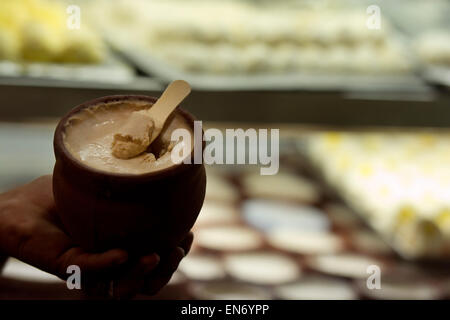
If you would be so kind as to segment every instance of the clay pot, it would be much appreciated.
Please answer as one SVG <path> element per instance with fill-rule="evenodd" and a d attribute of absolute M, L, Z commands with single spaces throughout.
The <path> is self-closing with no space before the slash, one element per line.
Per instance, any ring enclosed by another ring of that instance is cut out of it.
<path fill-rule="evenodd" d="M 81 110 L 102 102 L 106 103 L 121 100 L 141 100 L 153 103 L 158 99 L 153 97 L 143 96 L 108 96 L 84 103 L 76 107 L 61 119 L 55 132 L 54 141 L 54 148 L 56 160 L 53 177 L 53 192 L 59 216 L 66 232 L 81 246 L 88 251 L 97 252 L 112 248 L 122 248 L 139 255 L 152 252 L 163 252 L 177 246 L 192 228 L 204 201 L 206 182 L 205 167 L 201 164 L 180 164 L 155 172 L 138 175 L 110 173 L 97 170 L 87 166 L 74 158 L 65 147 L 63 137 L 67 120 Z M 179 108 L 177 112 L 187 119 L 193 130 L 194 120 L 192 115 Z"/>

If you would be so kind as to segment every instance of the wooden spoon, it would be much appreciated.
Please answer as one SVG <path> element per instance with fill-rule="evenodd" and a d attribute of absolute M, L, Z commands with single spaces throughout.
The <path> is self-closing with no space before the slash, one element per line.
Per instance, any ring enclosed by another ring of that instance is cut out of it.
<path fill-rule="evenodd" d="M 114 135 L 114 141 L 112 145 L 112 154 L 118 158 L 125 159 L 132 158 L 144 152 L 148 147 L 160 134 L 168 118 L 180 103 L 188 96 L 191 91 L 190 85 L 186 81 L 180 80 L 176 80 L 169 85 L 158 100 L 150 109 L 133 112 L 130 116 L 126 124 L 122 127 L 120 131 Z"/>

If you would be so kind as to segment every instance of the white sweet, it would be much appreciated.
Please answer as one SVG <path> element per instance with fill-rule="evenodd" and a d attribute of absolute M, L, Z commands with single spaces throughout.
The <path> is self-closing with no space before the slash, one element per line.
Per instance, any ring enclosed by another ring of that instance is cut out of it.
<path fill-rule="evenodd" d="M 200 225 L 216 225 L 230 223 L 234 223 L 238 222 L 240 218 L 239 214 L 237 210 L 234 206 L 225 203 L 214 201 L 208 201 L 207 199 L 204 203 L 196 222 L 196 227 Z"/>
<path fill-rule="evenodd" d="M 417 38 L 416 43 L 416 49 L 420 57 L 424 62 L 434 64 L 450 66 L 450 32 L 442 30 L 433 30 L 422 35 Z"/>
<path fill-rule="evenodd" d="M 208 179 L 206 190 L 206 200 L 218 200 L 226 202 L 233 202 L 237 200 L 238 196 L 238 192 L 226 179 L 219 175 L 209 174 Z"/>
<path fill-rule="evenodd" d="M 317 201 L 320 195 L 318 189 L 311 181 L 299 176 L 281 172 L 276 175 L 268 176 L 262 176 L 258 174 L 253 174 L 245 176 L 243 180 L 244 188 L 249 195 L 253 197 L 287 199 L 297 200 L 301 202 L 305 202 L 309 203 Z"/>
<path fill-rule="evenodd" d="M 340 251 L 344 248 L 343 242 L 339 237 L 331 233 L 315 232 L 305 232 L 283 229 L 277 229 L 268 234 L 268 242 L 273 246 L 280 249 L 300 254 L 309 255 L 335 253 Z"/>
<path fill-rule="evenodd" d="M 211 280 L 215 280 L 223 278 L 225 274 L 224 268 L 219 259 L 213 256 L 198 255 L 190 255 L 183 259 L 179 266 L 179 270 L 183 272 L 189 279 L 207 281 Z"/>
<path fill-rule="evenodd" d="M 123 33 L 132 36 L 141 33 L 144 28 L 147 35 L 141 42 L 147 42 L 146 47 L 150 54 L 165 58 L 168 63 L 189 72 L 199 72 L 217 74 L 228 74 L 296 72 L 306 70 L 316 70 L 347 72 L 393 72 L 402 71 L 410 67 L 401 53 L 392 51 L 395 56 L 383 57 L 376 47 L 384 46 L 388 49 L 397 42 L 387 40 L 395 38 L 386 17 L 383 18 L 383 27 L 379 30 L 369 30 L 366 26 L 367 16 L 363 8 L 359 10 L 343 6 L 334 6 L 326 5 L 318 9 L 314 5 L 302 6 L 294 8 L 277 4 L 263 6 L 241 1 L 155 1 L 134 0 L 132 5 L 125 3 L 121 1 L 117 4 L 110 1 L 102 1 L 95 5 L 102 29 L 109 30 L 119 22 L 124 29 Z M 174 48 L 174 43 L 183 48 L 174 54 L 169 48 Z M 197 47 L 196 55 L 201 58 L 195 59 L 189 46 Z M 373 48 L 372 54 L 368 54 L 366 48 Z M 108 14 L 111 18 L 103 18 Z"/>
<path fill-rule="evenodd" d="M 206 227 L 197 231 L 196 236 L 196 245 L 209 249 L 225 251 L 241 251 L 257 249 L 263 244 L 262 236 L 257 232 L 245 227 L 233 226 L 223 226 L 219 227 Z"/>
<path fill-rule="evenodd" d="M 283 255 L 267 252 L 268 253 L 263 252 L 259 253 L 247 253 L 227 255 L 224 261 L 226 271 L 233 277 L 241 281 L 264 285 L 270 285 L 291 282 L 300 276 L 301 272 L 296 262 L 289 258 Z"/>
<path fill-rule="evenodd" d="M 353 300 L 357 299 L 357 295 L 348 282 L 331 278 L 323 277 L 308 277 L 297 282 L 276 287 L 275 289 L 275 293 L 279 298 L 289 300 Z"/>
<path fill-rule="evenodd" d="M 367 256 L 355 254 L 343 254 L 333 255 L 321 255 L 314 257 L 308 258 L 308 265 L 312 268 L 318 271 L 331 275 L 353 278 L 367 278 L 368 274 L 368 267 L 374 265 L 379 267 L 383 272 L 383 266 L 380 261 L 371 258 Z"/>

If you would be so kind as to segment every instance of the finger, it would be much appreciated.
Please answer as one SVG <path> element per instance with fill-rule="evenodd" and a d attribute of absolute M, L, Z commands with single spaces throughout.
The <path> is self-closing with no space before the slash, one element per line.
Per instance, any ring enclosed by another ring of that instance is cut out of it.
<path fill-rule="evenodd" d="M 156 254 L 152 254 L 140 258 L 137 264 L 132 267 L 131 269 L 118 279 L 116 281 L 114 285 L 114 293 L 113 291 L 114 298 L 121 299 L 127 299 L 132 297 L 141 291 L 145 284 L 145 279 L 149 274 L 153 272 L 158 265 L 161 258 Z"/>
<path fill-rule="evenodd" d="M 185 251 L 182 247 L 177 247 L 169 256 L 165 275 L 172 275 L 177 269 L 181 261 L 185 256 Z"/>
<path fill-rule="evenodd" d="M 162 261 L 160 266 L 158 267 L 158 271 L 156 274 L 157 277 L 163 277 L 170 276 L 175 272 L 178 267 L 179 264 L 184 257 L 185 253 L 184 249 L 180 247 L 176 247 L 174 250 L 169 253 L 169 255 L 165 256 Z"/>
<path fill-rule="evenodd" d="M 87 253 L 82 249 L 77 247 L 67 250 L 59 259 L 59 272 L 63 278 L 67 277 L 66 271 L 68 266 L 75 265 L 79 267 L 82 273 L 92 273 L 105 272 L 108 270 L 124 264 L 128 260 L 128 256 L 127 252 L 121 249 L 112 249 L 102 253 Z"/>
<path fill-rule="evenodd" d="M 185 254 L 186 256 L 189 252 L 191 248 L 193 242 L 194 236 L 192 232 L 189 232 L 186 238 L 180 243 L 179 247 L 180 247 L 185 250 Z"/>
<path fill-rule="evenodd" d="M 158 272 L 153 276 L 145 279 L 145 284 L 142 288 L 141 293 L 149 295 L 154 295 L 166 285 L 170 280 L 174 272 L 175 272 L 184 256 L 184 249 L 177 247 L 158 268 Z"/>

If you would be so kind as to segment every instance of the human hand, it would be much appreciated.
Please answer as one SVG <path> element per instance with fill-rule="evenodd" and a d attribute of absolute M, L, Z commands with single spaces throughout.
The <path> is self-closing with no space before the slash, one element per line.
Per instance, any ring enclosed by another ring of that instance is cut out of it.
<path fill-rule="evenodd" d="M 193 233 L 189 232 L 186 238 L 171 252 L 169 252 L 167 256 L 163 256 L 159 265 L 153 264 L 153 255 L 141 257 L 137 264 L 133 264 L 133 268 L 128 268 L 126 272 L 114 280 L 114 285 L 112 294 L 113 298 L 126 299 L 130 298 L 139 292 L 148 295 L 154 295 L 168 283 L 173 275 L 182 259 L 189 253 L 193 240 Z M 156 256 L 159 262 L 159 256 Z"/>
<path fill-rule="evenodd" d="M 190 249 L 194 235 L 190 232 L 184 241 L 160 263 L 160 258 L 156 253 L 141 257 L 137 262 L 129 262 L 128 253 L 121 249 L 113 249 L 100 253 L 90 253 L 77 246 L 63 230 L 58 217 L 53 197 L 51 176 L 43 176 L 28 184 L 0 195 L 0 253 L 14 257 L 45 271 L 55 275 L 64 280 L 70 275 L 66 273 L 68 265 L 76 265 L 81 268 L 83 283 L 87 287 L 94 287 L 98 284 L 114 282 L 114 298 L 130 298 L 144 289 L 149 293 L 153 294 L 160 290 L 169 280 L 181 260 Z"/>

